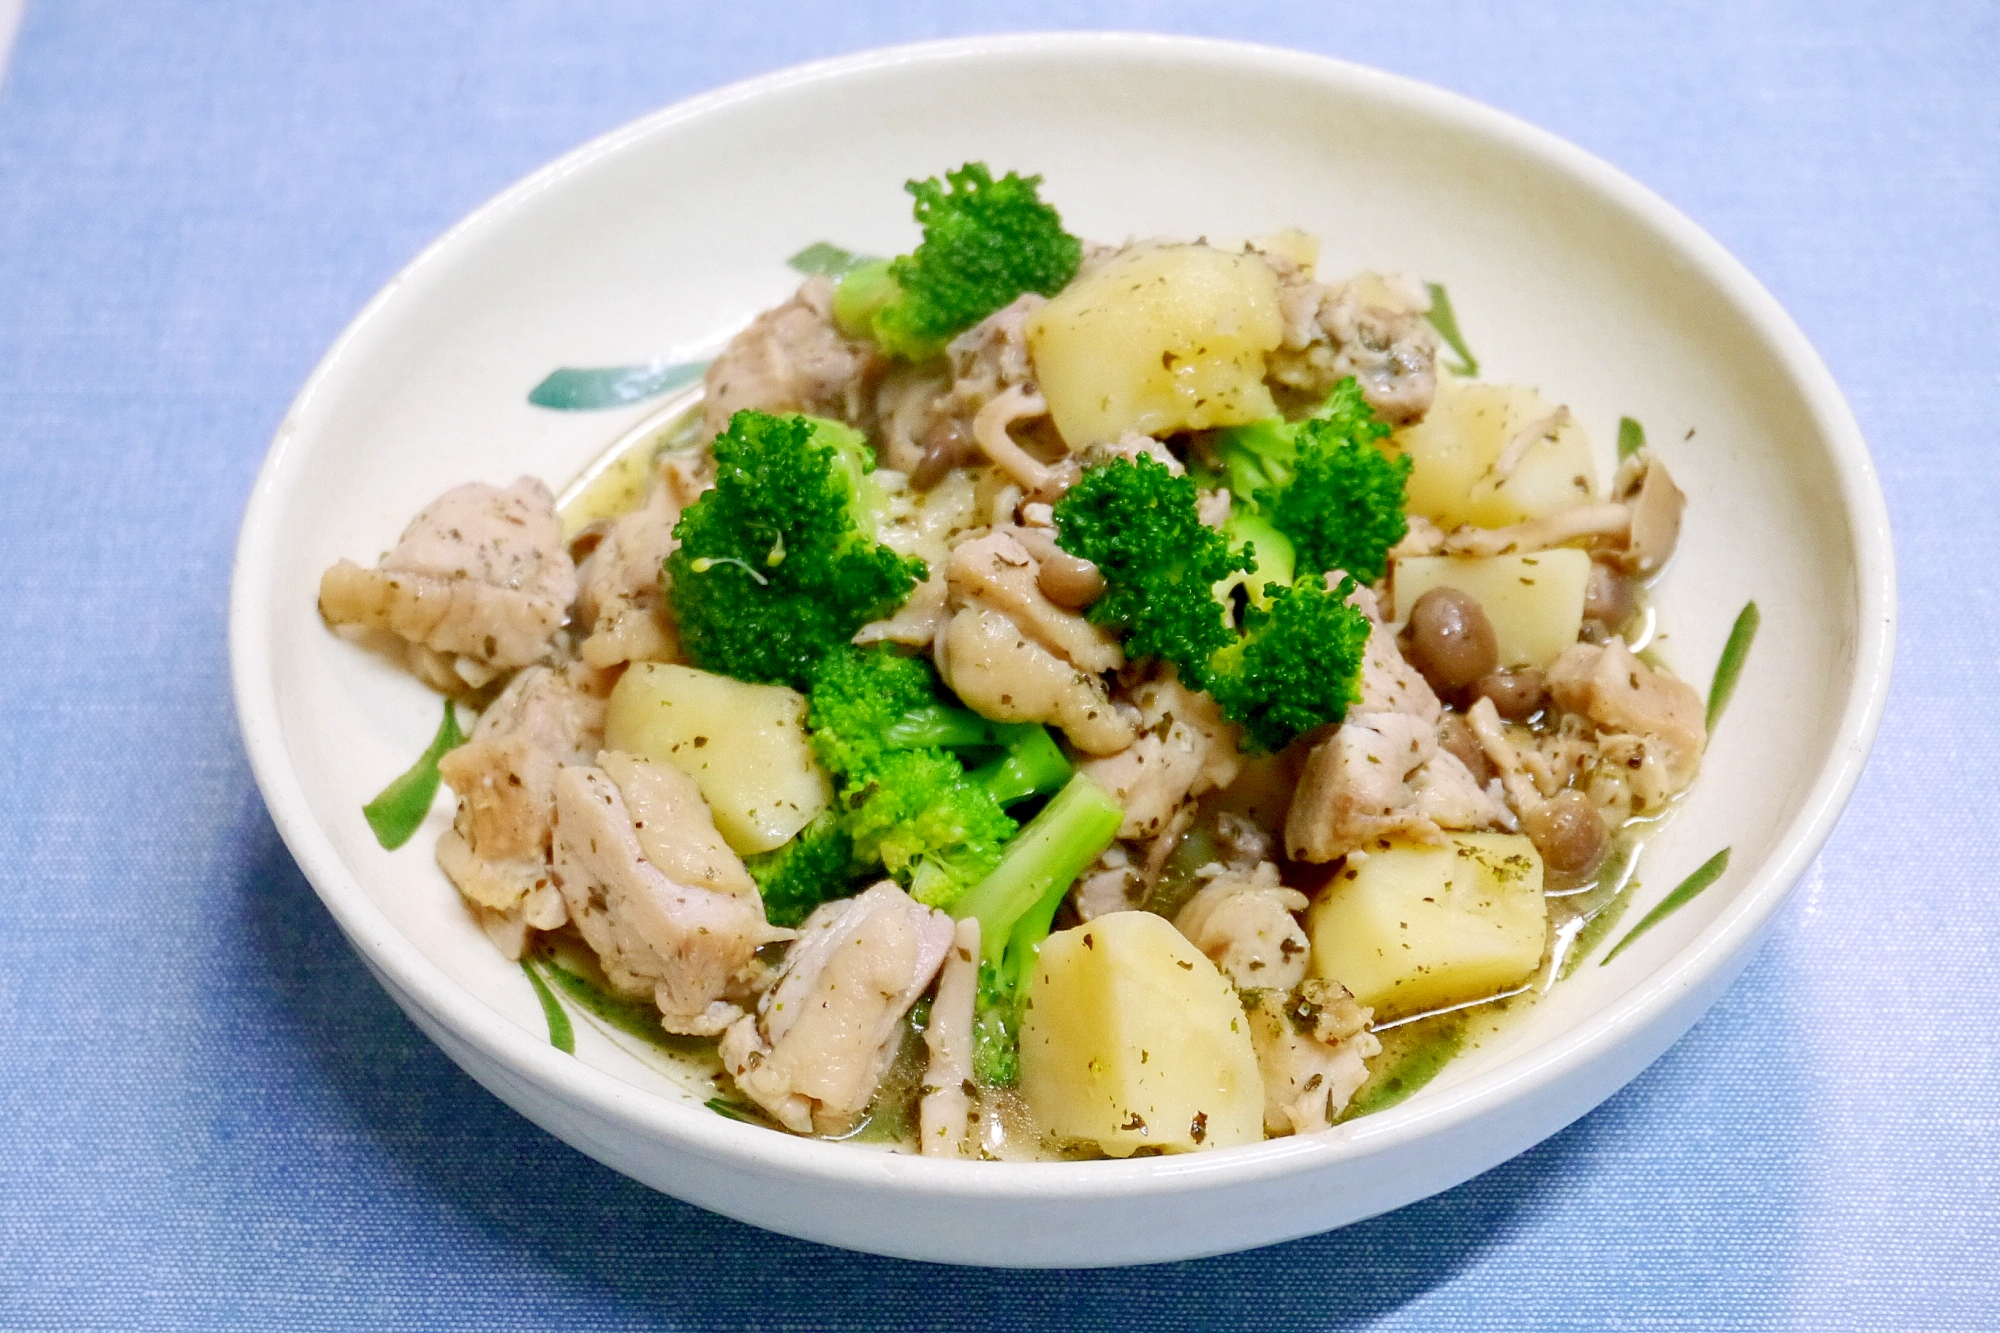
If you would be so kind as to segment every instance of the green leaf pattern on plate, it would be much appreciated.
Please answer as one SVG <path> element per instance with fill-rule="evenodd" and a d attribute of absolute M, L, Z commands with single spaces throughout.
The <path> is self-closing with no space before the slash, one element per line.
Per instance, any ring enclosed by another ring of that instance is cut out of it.
<path fill-rule="evenodd" d="M 621 407 L 671 392 L 696 381 L 707 367 L 706 361 L 678 362 L 654 362 L 638 365 L 591 368 L 561 368 L 552 372 L 529 392 L 528 401 L 535 406 L 562 411 L 593 411 Z"/>
<path fill-rule="evenodd" d="M 1719 878 L 1726 871 L 1732 849 L 1724 848 L 1692 873 L 1656 906 L 1605 955 L 1599 966 L 1607 964 L 1626 948 L 1654 926 L 1691 901 Z"/>
<path fill-rule="evenodd" d="M 1480 364 L 1467 347 L 1460 331 L 1449 295 L 1442 284 L 1427 282 L 1426 287 L 1431 300 L 1428 320 L 1460 359 L 1461 365 L 1445 367 L 1454 374 L 1468 378 L 1477 378 Z"/>
<path fill-rule="evenodd" d="M 363 813 L 381 846 L 394 851 L 409 841 L 428 814 L 441 781 L 437 763 L 445 753 L 462 743 L 465 738 L 459 728 L 453 703 L 447 699 L 444 703 L 443 720 L 430 746 L 411 768 L 393 781 L 363 808 Z"/>

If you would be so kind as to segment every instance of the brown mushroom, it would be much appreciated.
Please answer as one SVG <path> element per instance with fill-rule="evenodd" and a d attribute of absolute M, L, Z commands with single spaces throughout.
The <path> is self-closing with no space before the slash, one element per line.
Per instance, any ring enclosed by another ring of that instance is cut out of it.
<path fill-rule="evenodd" d="M 1629 573 L 1648 577 L 1664 566 L 1677 544 L 1686 499 L 1660 460 L 1649 451 L 1637 456 L 1638 471 L 1622 476 L 1619 499 L 1628 506 L 1631 516 L 1629 535 L 1619 561 Z"/>
<path fill-rule="evenodd" d="M 1456 588 L 1436 587 L 1423 594 L 1411 608 L 1404 634 L 1404 657 L 1440 695 L 1452 697 L 1498 667 L 1498 645 L 1494 629 L 1477 600 Z"/>

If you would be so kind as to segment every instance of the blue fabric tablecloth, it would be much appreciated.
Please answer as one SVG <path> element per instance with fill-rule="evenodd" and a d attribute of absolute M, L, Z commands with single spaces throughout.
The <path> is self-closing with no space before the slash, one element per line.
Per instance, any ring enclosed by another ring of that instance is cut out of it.
<path fill-rule="evenodd" d="M 663 6 L 634 0 L 295 0 L 283 5 L 31 0 L 0 98 L 0 1136 L 0 1328 L 1378 1329 L 2000 1328 L 2000 873 L 1996 873 L 1996 442 L 2000 324 L 2000 12 L 1987 0 L 1914 5 L 1837 0 L 1534 6 L 1067 3 Z M 502 185 L 583 139 L 685 95 L 803 59 L 945 33 L 1078 25 L 1218 33 L 1337 54 L 1463 91 L 1571 138 L 1658 189 L 1738 253 L 1794 313 L 1848 392 L 1880 465 L 1898 535 L 1904 609 L 1896 687 L 1873 763 L 1840 829 L 1747 974 L 1693 1033 L 1624 1092 L 1557 1138 L 1453 1192 L 1345 1231 L 1237 1257 L 1120 1272 L 993 1275 L 858 1257 L 757 1232 L 646 1191 L 543 1135 L 472 1084 L 406 1022 L 343 943 L 274 833 L 245 765 L 230 703 L 223 636 L 230 555 L 249 481 L 294 390 L 353 311 L 422 244 Z"/>

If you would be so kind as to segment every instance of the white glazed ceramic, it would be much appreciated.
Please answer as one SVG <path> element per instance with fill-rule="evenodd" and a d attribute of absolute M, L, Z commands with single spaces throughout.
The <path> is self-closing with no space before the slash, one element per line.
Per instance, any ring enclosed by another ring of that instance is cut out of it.
<path fill-rule="evenodd" d="M 1241 45 L 1150 37 L 1067 35 L 982 39 L 877 52 L 784 72 L 670 108 L 585 147 L 512 188 L 448 234 L 385 288 L 334 346 L 281 426 L 248 508 L 235 572 L 231 648 L 242 731 L 277 827 L 341 927 L 399 1004 L 470 1074 L 537 1124 L 620 1171 L 702 1206 L 804 1238 L 906 1257 L 1015 1266 L 1123 1264 L 1236 1250 L 1335 1227 L 1448 1188 L 1549 1136 L 1609 1096 L 1685 1032 L 1736 974 L 1834 824 L 1864 761 L 1888 685 L 1894 585 L 1886 513 L 1862 440 L 1827 371 L 1773 299 L 1713 241 L 1638 184 L 1544 133 L 1444 92 L 1328 60 Z M 423 503 L 458 481 L 540 474 L 558 488 L 649 409 L 560 414 L 528 406 L 524 394 L 551 369 L 703 354 L 797 283 L 783 258 L 820 238 L 887 255 L 915 239 L 901 183 L 973 159 L 1045 175 L 1045 194 L 1082 236 L 1246 237 L 1296 224 L 1324 238 L 1323 272 L 1395 269 L 1446 283 L 1488 379 L 1535 383 L 1572 407 L 1597 439 L 1606 476 L 1619 415 L 1643 420 L 1691 499 L 1681 551 L 1657 592 L 1667 660 L 1704 687 L 1736 611 L 1755 597 L 1764 627 L 1697 786 L 1640 867 L 1645 884 L 1628 922 L 1721 846 L 1735 849 L 1728 876 L 1606 967 L 1591 961 L 1513 1027 L 1400 1106 L 1320 1135 L 1186 1157 L 1064 1164 L 947 1163 L 789 1137 L 714 1115 L 664 1067 L 581 1021 L 575 1058 L 553 1049 L 529 982 L 477 932 L 429 855 L 448 804 L 404 851 L 380 850 L 358 807 L 422 748 L 438 720 L 434 695 L 327 632 L 314 610 L 318 573 L 342 555 L 371 561 Z"/>

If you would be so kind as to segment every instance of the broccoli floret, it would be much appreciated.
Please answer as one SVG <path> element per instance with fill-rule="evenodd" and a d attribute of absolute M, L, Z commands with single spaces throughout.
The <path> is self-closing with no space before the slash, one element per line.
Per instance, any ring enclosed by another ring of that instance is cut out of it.
<path fill-rule="evenodd" d="M 1225 539 L 1248 547 L 1255 564 L 1254 572 L 1234 575 L 1217 588 L 1217 596 L 1228 602 L 1233 588 L 1242 586 L 1253 605 L 1268 606 L 1271 587 L 1289 587 L 1295 580 L 1297 563 L 1293 543 L 1267 519 L 1247 508 L 1233 508 L 1223 527 Z"/>
<path fill-rule="evenodd" d="M 1408 457 L 1385 455 L 1375 444 L 1392 433 L 1363 399 L 1357 382 L 1349 376 L 1306 418 L 1295 423 L 1271 418 L 1221 432 L 1214 450 L 1238 508 L 1264 516 L 1294 544 L 1298 571 L 1316 574 L 1339 568 L 1371 584 L 1383 576 L 1387 553 L 1408 531 L 1403 499 L 1411 465 Z"/>
<path fill-rule="evenodd" d="M 1089 469 L 1054 508 L 1058 540 L 1066 551 L 1098 563 L 1107 590 L 1089 613 L 1092 619 L 1127 630 L 1126 651 L 1129 658 L 1158 657 L 1174 664 L 1185 683 L 1213 694 L 1227 717 L 1243 726 L 1250 746 L 1275 752 L 1304 730 L 1341 719 L 1356 694 L 1361 652 L 1369 630 L 1365 617 L 1311 573 L 1294 583 L 1251 580 L 1241 634 L 1218 599 L 1217 587 L 1237 571 L 1255 576 L 1260 559 L 1249 545 L 1232 550 L 1227 537 L 1199 523 L 1194 479 L 1173 477 L 1161 463 L 1144 458 L 1107 462 Z M 1238 528 L 1261 552 L 1267 549 L 1274 568 L 1289 576 L 1286 534 L 1269 531 L 1252 514 Z"/>
<path fill-rule="evenodd" d="M 1062 549 L 1097 564 L 1107 589 L 1086 613 L 1092 622 L 1125 631 L 1128 657 L 1159 657 L 1178 665 L 1185 680 L 1197 680 L 1207 660 L 1236 637 L 1212 594 L 1213 587 L 1238 572 L 1254 573 L 1255 561 L 1246 548 L 1231 549 L 1225 536 L 1199 522 L 1195 479 L 1173 474 L 1156 459 L 1143 456 L 1090 467 L 1054 507 L 1054 520 Z"/>
<path fill-rule="evenodd" d="M 838 778 L 868 774 L 885 750 L 925 744 L 922 739 L 900 740 L 890 733 L 904 718 L 940 708 L 934 671 L 924 659 L 899 653 L 886 644 L 864 648 L 844 646 L 827 654 L 817 665 L 810 680 L 807 720 L 813 746 L 822 763 Z"/>
<path fill-rule="evenodd" d="M 850 777 L 840 796 L 858 859 L 879 863 L 920 901 L 932 906 L 946 907 L 997 864 L 1003 847 L 1019 827 L 987 790 L 972 780 L 957 759 L 941 751 L 927 748 L 884 752 L 864 777 Z"/>
<path fill-rule="evenodd" d="M 957 918 L 977 917 L 981 931 L 981 957 L 976 1007 L 974 1064 L 976 1078 L 989 1085 L 1008 1086 L 1018 1080 L 1018 1036 L 1021 1011 L 1041 944 L 1049 935 L 1057 908 L 1077 877 L 1110 846 L 1125 816 L 1119 803 L 1087 775 L 1077 772 L 1014 839 L 993 871 L 962 895 L 953 910 Z"/>
<path fill-rule="evenodd" d="M 844 278 L 835 298 L 835 320 L 852 336 L 871 335 L 886 353 L 912 361 L 940 354 L 947 340 L 1029 291 L 1052 296 L 1070 281 L 1081 262 L 1082 242 L 1064 231 L 1057 211 L 1039 199 L 1040 176 L 1022 177 L 1012 172 L 995 181 L 984 163 L 969 163 L 938 180 L 909 181 L 905 188 L 915 197 L 914 216 L 923 229 L 923 242 L 910 254 L 860 267 Z"/>
<path fill-rule="evenodd" d="M 853 844 L 836 811 L 828 809 L 781 847 L 746 858 L 747 868 L 759 887 L 768 919 L 777 926 L 797 926 L 818 905 L 847 895 L 857 879 Z"/>
<path fill-rule="evenodd" d="M 714 442 L 717 484 L 685 511 L 673 532 L 680 546 L 664 563 L 665 580 L 684 645 L 696 665 L 741 679 L 805 687 L 814 665 L 868 622 L 891 613 L 928 573 L 924 561 L 899 555 L 874 540 L 878 496 L 869 477 L 874 461 L 860 433 L 838 423 L 802 416 L 742 411 Z"/>
<path fill-rule="evenodd" d="M 923 902 L 943 907 L 992 869 L 1018 826 L 1005 807 L 1060 786 L 1072 768 L 1042 726 L 993 723 L 943 702 L 929 662 L 880 645 L 868 648 L 843 647 L 827 655 L 812 675 L 807 718 L 815 751 L 836 779 L 840 826 L 851 842 L 853 861 L 862 867 L 880 864 Z M 997 750 L 997 757 L 970 774 L 959 754 L 978 756 Z"/>
<path fill-rule="evenodd" d="M 1061 788 L 1073 773 L 1073 767 L 1045 727 L 1038 724 L 1013 724 L 1018 732 L 1003 753 L 972 772 L 971 779 L 981 786 L 1005 809 L 1037 795 L 1047 795 Z"/>
<path fill-rule="evenodd" d="M 1366 617 L 1344 600 L 1356 587 L 1351 577 L 1329 591 L 1322 576 L 1307 575 L 1290 586 L 1270 586 L 1268 606 L 1249 605 L 1244 614 L 1244 635 L 1209 661 L 1206 684 L 1228 717 L 1242 725 L 1251 747 L 1272 753 L 1282 748 L 1297 735 L 1343 717 L 1348 706 L 1359 699 L 1358 679 L 1370 629 Z"/>

